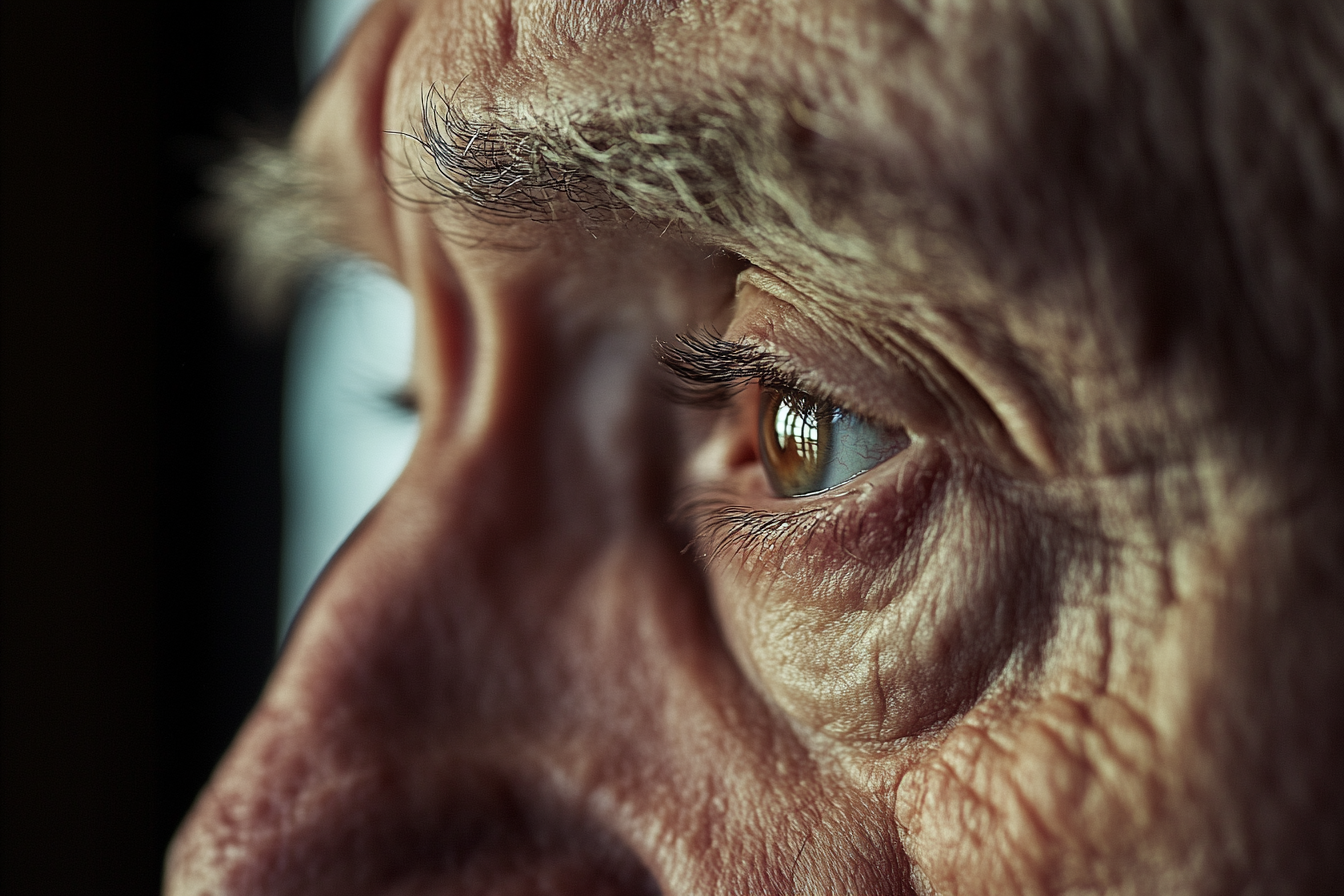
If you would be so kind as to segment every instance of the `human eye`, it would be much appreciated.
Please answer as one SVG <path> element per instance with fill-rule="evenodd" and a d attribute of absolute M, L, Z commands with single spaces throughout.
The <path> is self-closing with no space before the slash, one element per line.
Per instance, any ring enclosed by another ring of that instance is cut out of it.
<path fill-rule="evenodd" d="M 731 403 L 741 393 L 748 392 L 755 405 L 756 452 L 763 472 L 776 498 L 801 498 L 827 492 L 862 475 L 912 444 L 905 427 L 880 422 L 809 390 L 784 360 L 750 343 L 725 341 L 708 334 L 679 337 L 677 346 L 663 346 L 660 354 L 664 365 L 676 376 L 679 384 L 675 396 L 685 404 L 722 407 Z"/>
<path fill-rule="evenodd" d="M 731 547 L 740 557 L 759 557 L 805 545 L 810 557 L 823 561 L 829 547 L 852 559 L 855 545 L 844 545 L 847 533 L 862 525 L 857 518 L 883 512 L 882 496 L 897 492 L 907 506 L 883 527 L 895 536 L 901 532 L 915 492 L 927 492 L 930 479 L 911 484 L 907 469 L 886 474 L 884 465 L 913 448 L 917 439 L 906 426 L 859 412 L 832 398 L 785 357 L 746 341 L 729 341 L 705 333 L 678 337 L 676 344 L 660 346 L 660 359 L 676 378 L 672 396 L 681 403 L 717 411 L 730 462 L 691 487 L 685 510 L 708 557 Z"/>

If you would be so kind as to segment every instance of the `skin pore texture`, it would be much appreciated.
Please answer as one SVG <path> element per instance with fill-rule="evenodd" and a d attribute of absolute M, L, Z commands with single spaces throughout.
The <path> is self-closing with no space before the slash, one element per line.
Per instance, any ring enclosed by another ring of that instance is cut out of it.
<path fill-rule="evenodd" d="M 1340 346 L 1344 231 L 1344 15 L 1331 3 L 962 2 L 654 0 L 402 0 L 377 4 L 310 100 L 278 165 L 289 174 L 286 209 L 307 208 L 304 259 L 336 244 L 383 262 L 417 299 L 416 393 L 423 434 L 404 473 L 319 579 L 260 703 L 175 840 L 166 867 L 169 894 L 544 893 L 1316 893 L 1344 873 L 1344 783 L 1335 757 L 1344 727 Z M 827 492 L 774 496 L 757 442 L 761 392 L 782 383 L 908 437 L 892 457 Z M 693 333 L 757 359 L 705 408 L 676 404 L 658 357 Z"/>

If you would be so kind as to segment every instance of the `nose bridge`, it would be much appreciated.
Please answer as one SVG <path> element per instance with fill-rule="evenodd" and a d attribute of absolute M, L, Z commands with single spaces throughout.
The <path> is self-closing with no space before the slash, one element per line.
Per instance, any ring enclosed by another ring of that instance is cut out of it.
<path fill-rule="evenodd" d="M 519 291 L 472 310 L 476 349 L 459 373 L 469 380 L 461 393 L 470 406 L 423 436 L 406 471 L 333 564 L 316 589 L 273 692 L 284 695 L 289 680 L 298 683 L 297 701 L 332 704 L 348 719 L 361 702 L 382 729 L 431 726 L 448 715 L 465 751 L 540 723 L 530 695 L 556 690 L 566 677 L 558 644 L 573 619 L 587 619 L 580 583 L 615 555 L 675 552 L 653 483 L 665 482 L 667 421 L 649 410 L 652 333 L 637 321 L 609 327 L 595 317 L 575 315 L 534 293 Z"/>

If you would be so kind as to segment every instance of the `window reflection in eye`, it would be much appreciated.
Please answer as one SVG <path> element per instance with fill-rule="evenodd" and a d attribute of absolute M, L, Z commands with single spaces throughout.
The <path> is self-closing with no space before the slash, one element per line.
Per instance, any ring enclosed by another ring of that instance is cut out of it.
<path fill-rule="evenodd" d="M 870 470 L 910 445 L 910 437 L 904 429 L 884 426 L 832 404 L 793 389 L 765 387 L 761 390 L 758 433 L 761 462 L 772 489 L 779 497 L 799 497 L 829 490 Z"/>

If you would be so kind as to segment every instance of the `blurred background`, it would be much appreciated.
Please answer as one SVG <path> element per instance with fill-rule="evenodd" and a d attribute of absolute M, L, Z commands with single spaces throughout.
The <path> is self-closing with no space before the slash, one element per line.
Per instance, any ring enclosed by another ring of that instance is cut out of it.
<path fill-rule="evenodd" d="M 0 666 L 4 702 L 0 716 L 0 892 L 16 896 L 155 893 L 168 840 L 261 690 L 286 621 L 331 550 L 391 479 L 414 436 L 414 420 L 383 399 L 397 390 L 409 339 L 409 315 L 392 299 L 370 305 L 349 284 L 379 279 L 369 268 L 317 276 L 288 331 L 265 334 L 249 327 L 232 312 L 211 250 L 189 223 L 203 199 L 201 173 L 245 133 L 283 134 L 309 81 L 358 10 L 339 2 L 321 16 L 294 0 L 45 2 L 3 6 L 3 266 L 0 371 L 3 376 Z M 341 345 L 350 333 L 383 333 L 379 350 Z M 351 326 L 366 316 L 394 306 L 393 321 L 381 327 Z M 330 452 L 330 445 L 367 445 L 379 459 Z M 369 419 L 358 425 L 330 410 L 342 401 Z M 354 375 L 331 366 L 347 355 L 362 358 Z M 324 479 L 349 484 L 337 499 L 322 490 Z M 316 464 L 302 460 L 315 449 L 328 451 Z"/>

